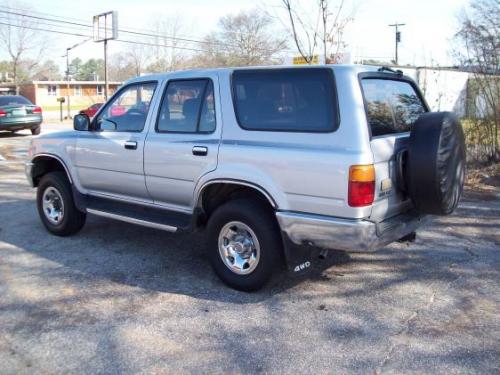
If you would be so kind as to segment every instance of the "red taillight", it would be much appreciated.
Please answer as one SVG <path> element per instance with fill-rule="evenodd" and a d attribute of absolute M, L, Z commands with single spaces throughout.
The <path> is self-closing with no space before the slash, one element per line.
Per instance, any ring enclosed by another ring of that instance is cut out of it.
<path fill-rule="evenodd" d="M 0 109 L 0 117 L 5 117 L 7 114 L 7 112 L 3 110 Z"/>
<path fill-rule="evenodd" d="M 348 202 L 349 206 L 354 207 L 361 207 L 373 204 L 375 191 L 375 173 L 373 165 L 356 165 L 350 167 L 349 173 Z"/>
<path fill-rule="evenodd" d="M 38 107 L 35 107 L 32 111 L 32 113 L 38 113 L 36 114 L 40 113 L 41 115 L 42 111 L 42 108 L 37 106 Z"/>

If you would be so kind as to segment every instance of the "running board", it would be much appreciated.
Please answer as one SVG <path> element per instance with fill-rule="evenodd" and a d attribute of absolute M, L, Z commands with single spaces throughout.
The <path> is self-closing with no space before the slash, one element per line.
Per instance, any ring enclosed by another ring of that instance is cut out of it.
<path fill-rule="evenodd" d="M 139 225 L 156 229 L 158 229 L 170 232 L 176 232 L 178 228 L 173 226 L 143 220 L 121 215 L 111 213 L 94 209 L 87 208 L 87 213 L 93 214 L 99 216 L 117 220 L 125 222 Z"/>

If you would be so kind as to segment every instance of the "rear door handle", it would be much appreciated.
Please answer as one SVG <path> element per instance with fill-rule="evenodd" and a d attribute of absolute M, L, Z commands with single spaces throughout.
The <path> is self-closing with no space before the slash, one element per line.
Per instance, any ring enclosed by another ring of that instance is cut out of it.
<path fill-rule="evenodd" d="M 194 146 L 192 150 L 193 155 L 200 156 L 206 156 L 208 152 L 208 148 L 203 146 Z"/>
<path fill-rule="evenodd" d="M 125 149 L 136 150 L 137 148 L 137 142 L 135 141 L 126 141 L 124 145 Z"/>

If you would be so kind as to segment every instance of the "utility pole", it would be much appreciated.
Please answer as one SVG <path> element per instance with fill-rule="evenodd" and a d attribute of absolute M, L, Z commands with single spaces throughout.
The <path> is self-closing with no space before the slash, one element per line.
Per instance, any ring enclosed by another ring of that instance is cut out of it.
<path fill-rule="evenodd" d="M 401 26 L 405 26 L 405 24 L 403 23 L 397 23 L 393 24 L 388 25 L 391 27 L 395 27 L 395 65 L 398 65 L 398 45 L 401 41 L 401 33 L 398 28 Z"/>
<path fill-rule="evenodd" d="M 105 84 L 104 93 L 105 101 L 109 100 L 108 99 L 108 73 L 107 54 L 107 39 L 105 39 L 103 45 L 104 43 L 104 76 Z"/>
<path fill-rule="evenodd" d="M 85 40 L 70 47 L 66 48 L 66 54 L 61 57 L 66 57 L 66 71 L 67 91 L 67 118 L 69 119 L 71 118 L 70 107 L 70 95 L 69 91 L 70 87 L 70 81 L 69 60 L 69 51 L 85 43 L 90 40 L 90 38 Z"/>

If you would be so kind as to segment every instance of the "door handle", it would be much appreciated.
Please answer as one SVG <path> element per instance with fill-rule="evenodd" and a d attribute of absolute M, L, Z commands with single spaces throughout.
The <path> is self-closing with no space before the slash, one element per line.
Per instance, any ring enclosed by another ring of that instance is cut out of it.
<path fill-rule="evenodd" d="M 125 149 L 136 150 L 137 148 L 137 142 L 135 141 L 126 141 L 124 144 Z"/>
<path fill-rule="evenodd" d="M 193 155 L 200 156 L 206 156 L 208 152 L 208 148 L 204 146 L 194 146 L 192 150 Z"/>

